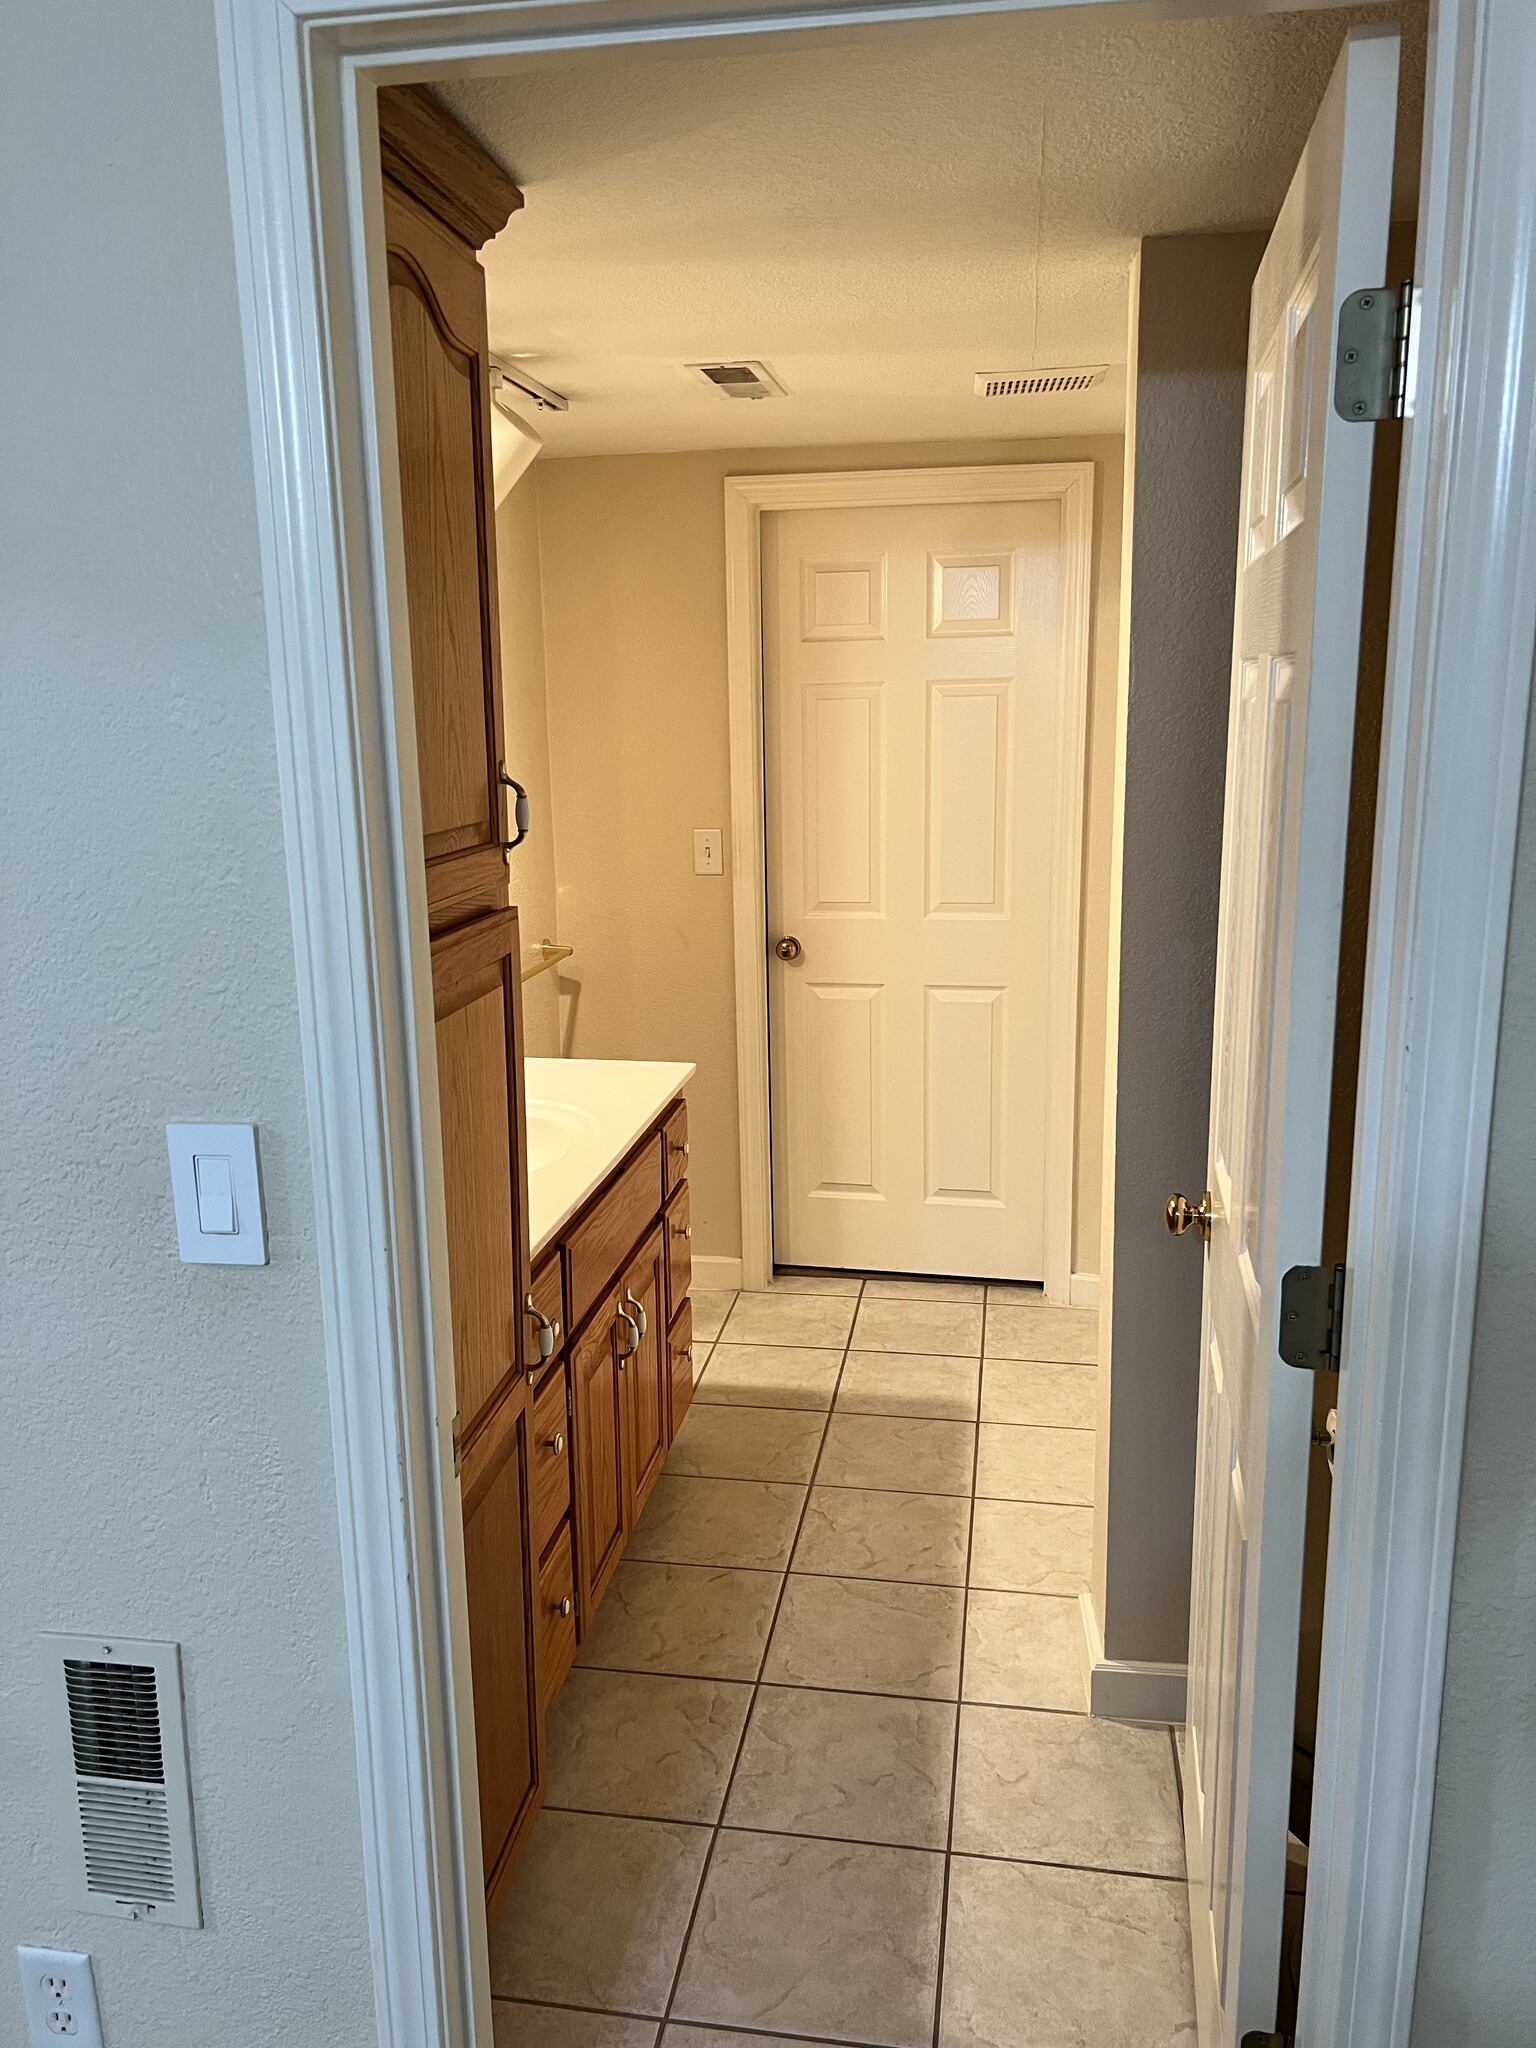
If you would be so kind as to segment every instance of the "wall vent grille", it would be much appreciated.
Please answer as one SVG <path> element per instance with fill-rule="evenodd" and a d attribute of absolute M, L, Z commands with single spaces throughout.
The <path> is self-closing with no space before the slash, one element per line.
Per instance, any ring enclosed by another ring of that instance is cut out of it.
<path fill-rule="evenodd" d="M 177 1644 L 113 1642 L 49 1635 L 43 1639 L 58 1697 L 59 1757 L 67 1781 L 68 1855 L 75 1876 L 74 1903 L 87 1910 L 201 1926 Z"/>
<path fill-rule="evenodd" d="M 984 399 L 1047 395 L 1064 395 L 1086 391 L 1102 382 L 1107 373 L 1107 366 L 1058 367 L 1016 372 L 979 372 L 974 374 L 973 393 Z"/>

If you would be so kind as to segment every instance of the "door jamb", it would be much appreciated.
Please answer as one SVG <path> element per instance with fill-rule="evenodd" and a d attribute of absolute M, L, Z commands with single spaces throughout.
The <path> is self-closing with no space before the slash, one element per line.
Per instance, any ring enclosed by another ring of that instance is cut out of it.
<path fill-rule="evenodd" d="M 442 1387 L 451 1374 L 423 885 L 410 858 L 414 760 L 386 316 L 381 322 L 376 86 L 542 50 L 1056 7 L 1062 0 L 838 0 L 804 12 L 762 1 L 590 0 L 216 0 L 227 152 L 307 1087 L 360 1795 L 360 1835 L 381 2048 L 489 2048 L 491 2029 L 464 1648 L 462 1558 Z M 1536 435 L 1529 364 L 1536 355 L 1536 272 L 1525 209 L 1536 180 L 1536 13 L 1526 0 L 1436 0 L 1419 243 L 1422 402 L 1405 450 L 1351 1254 L 1356 1273 L 1326 1628 L 1319 1781 L 1326 1824 L 1311 1857 L 1318 1944 L 1303 1967 L 1303 2048 L 1399 2048 L 1407 2033 L 1423 1898 L 1498 1012 L 1536 611 Z M 1212 13 L 1214 0 L 1168 0 L 1156 13 Z M 1255 0 L 1221 0 L 1220 13 L 1251 13 Z M 1123 20 L 1115 0 L 1076 0 Z"/>
<path fill-rule="evenodd" d="M 1083 843 L 1092 602 L 1091 576 L 1094 466 L 1090 461 L 731 476 L 725 480 L 728 687 L 729 691 L 736 1043 L 739 1109 L 743 1287 L 766 1287 L 773 1270 L 768 1011 L 764 668 L 761 597 L 763 515 L 770 511 L 952 503 L 1054 501 L 1060 505 L 1064 554 L 1062 704 L 1056 754 L 1050 923 L 1052 968 L 1048 1039 L 1044 1268 L 1045 1298 L 1065 1306 L 1070 1302 L 1073 1239 Z"/>

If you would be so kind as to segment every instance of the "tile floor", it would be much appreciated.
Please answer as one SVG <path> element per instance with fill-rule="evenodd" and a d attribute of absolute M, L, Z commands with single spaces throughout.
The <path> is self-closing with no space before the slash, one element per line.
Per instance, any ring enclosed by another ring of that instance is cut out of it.
<path fill-rule="evenodd" d="M 547 1804 L 491 1937 L 497 2048 L 762 2048 L 765 2036 L 886 2048 L 1166 2048 L 1195 2041 L 1175 1753 L 1169 1731 L 1090 1720 L 1085 1710 L 1077 1598 L 1090 1566 L 1096 1401 L 1094 1312 L 1048 1308 L 1017 1286 L 785 1274 L 766 1293 L 694 1296 L 699 1375 L 694 1405 L 550 1721 Z"/>

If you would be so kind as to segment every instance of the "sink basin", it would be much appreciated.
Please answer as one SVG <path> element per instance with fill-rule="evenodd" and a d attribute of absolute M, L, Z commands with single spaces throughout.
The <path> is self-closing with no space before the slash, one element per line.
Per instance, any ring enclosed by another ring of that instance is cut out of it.
<path fill-rule="evenodd" d="M 587 1111 L 571 1105 L 544 1100 L 528 1100 L 526 1111 L 528 1165 L 531 1172 L 556 1165 L 579 1139 L 597 1137 L 600 1128 L 597 1119 Z"/>

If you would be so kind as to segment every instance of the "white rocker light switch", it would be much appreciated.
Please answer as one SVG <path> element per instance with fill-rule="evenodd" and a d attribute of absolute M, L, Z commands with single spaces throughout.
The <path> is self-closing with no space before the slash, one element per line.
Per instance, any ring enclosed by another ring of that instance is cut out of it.
<path fill-rule="evenodd" d="M 267 1252 L 255 1129 L 254 1125 L 169 1124 L 167 1137 L 180 1257 L 183 1263 L 267 1264 Z"/>

